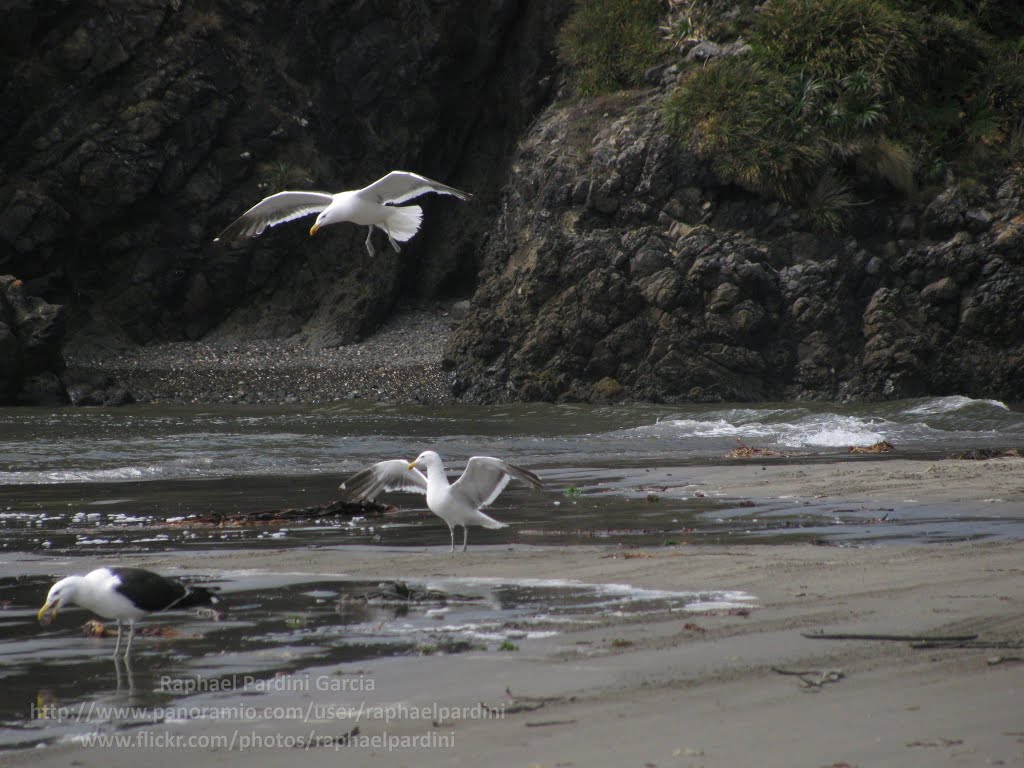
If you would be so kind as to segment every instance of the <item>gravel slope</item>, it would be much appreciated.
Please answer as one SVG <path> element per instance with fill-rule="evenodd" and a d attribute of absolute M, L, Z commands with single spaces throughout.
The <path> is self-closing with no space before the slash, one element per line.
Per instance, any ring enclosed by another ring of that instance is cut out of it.
<path fill-rule="evenodd" d="M 63 350 L 68 366 L 87 374 L 105 374 L 127 386 L 137 401 L 145 402 L 206 403 L 321 403 L 344 399 L 437 403 L 452 401 L 446 374 L 441 367 L 442 353 L 458 314 L 449 304 L 399 312 L 373 336 L 359 343 L 333 348 L 311 348 L 288 339 L 212 342 L 171 342 L 137 347 L 125 350 L 80 352 L 71 347 Z"/>

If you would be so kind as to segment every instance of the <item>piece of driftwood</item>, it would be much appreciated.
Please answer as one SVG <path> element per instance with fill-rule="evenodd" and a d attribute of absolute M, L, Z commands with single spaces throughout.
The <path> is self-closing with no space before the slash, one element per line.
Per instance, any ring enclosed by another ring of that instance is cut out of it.
<path fill-rule="evenodd" d="M 575 696 L 566 697 L 562 696 L 543 697 L 525 696 L 516 695 L 511 692 L 510 688 L 506 687 L 506 694 L 512 702 L 497 705 L 492 705 L 485 702 L 480 702 L 481 706 L 496 714 L 505 715 L 536 711 L 551 703 L 562 703 L 575 701 Z"/>
<path fill-rule="evenodd" d="M 542 721 L 526 722 L 525 726 L 529 728 L 540 727 L 548 727 L 577 724 L 577 720 L 573 719 L 568 720 L 554 720 Z"/>
<path fill-rule="evenodd" d="M 775 667 L 770 668 L 778 674 L 798 677 L 801 681 L 802 686 L 806 688 L 819 688 L 828 683 L 832 683 L 837 682 L 845 678 L 845 673 L 841 670 L 837 669 L 819 670 L 793 670 Z"/>
<path fill-rule="evenodd" d="M 285 523 L 295 521 L 330 518 L 378 517 L 394 510 L 394 507 L 373 502 L 350 502 L 335 500 L 326 504 L 297 508 L 248 512 L 199 514 L 168 521 L 167 525 L 178 527 L 202 526 L 231 527 Z"/>
<path fill-rule="evenodd" d="M 893 641 L 893 642 L 930 643 L 944 644 L 953 643 L 963 643 L 975 640 L 979 637 L 975 634 L 971 635 L 937 636 L 917 635 L 840 633 L 820 633 L 801 633 L 803 637 L 811 639 L 842 640 Z"/>
<path fill-rule="evenodd" d="M 1017 640 L 1003 641 L 992 641 L 974 640 L 970 640 L 951 642 L 936 642 L 933 640 L 910 643 L 912 648 L 919 649 L 956 648 L 969 649 L 1019 649 L 1024 648 L 1024 641 Z"/>

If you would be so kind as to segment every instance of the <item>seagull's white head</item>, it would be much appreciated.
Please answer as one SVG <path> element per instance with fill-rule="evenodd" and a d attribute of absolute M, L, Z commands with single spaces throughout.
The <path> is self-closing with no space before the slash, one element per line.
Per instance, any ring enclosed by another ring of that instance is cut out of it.
<path fill-rule="evenodd" d="M 333 203 L 320 212 L 317 217 L 309 232 L 310 236 L 314 235 L 324 226 L 335 223 L 342 220 L 339 216 L 340 212 Z"/>
<path fill-rule="evenodd" d="M 340 193 L 335 196 L 331 203 L 318 214 L 316 219 L 310 230 L 310 236 L 314 235 L 323 227 L 332 224 L 348 221 L 351 214 L 351 197 L 345 193 Z"/>
<path fill-rule="evenodd" d="M 441 458 L 436 452 L 427 450 L 423 452 L 412 462 L 408 465 L 408 469 L 411 470 L 416 468 L 427 469 L 434 465 L 442 465 Z"/>
<path fill-rule="evenodd" d="M 81 577 L 75 576 L 69 576 L 55 583 L 50 589 L 44 604 L 37 614 L 37 620 L 43 624 L 50 624 L 57 615 L 59 610 L 66 604 L 74 602 L 77 594 L 78 584 Z"/>

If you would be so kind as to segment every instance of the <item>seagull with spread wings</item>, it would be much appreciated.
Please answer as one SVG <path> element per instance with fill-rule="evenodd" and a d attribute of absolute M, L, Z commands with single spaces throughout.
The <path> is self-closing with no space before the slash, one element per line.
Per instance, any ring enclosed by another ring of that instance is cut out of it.
<path fill-rule="evenodd" d="M 427 193 L 450 195 L 466 201 L 471 198 L 470 194 L 417 174 L 404 171 L 392 171 L 365 188 L 339 192 L 334 194 L 314 191 L 282 191 L 265 198 L 240 216 L 217 237 L 214 242 L 231 241 L 258 236 L 267 228 L 315 213 L 319 214 L 309 231 L 311 236 L 324 226 L 342 222 L 350 222 L 370 228 L 365 243 L 371 258 L 375 253 L 371 238 L 375 227 L 384 231 L 396 253 L 400 251 L 398 243 L 408 241 L 418 232 L 422 219 L 422 207 L 415 205 L 399 205 Z"/>
<path fill-rule="evenodd" d="M 533 473 L 497 458 L 478 456 L 470 458 L 462 475 L 455 483 L 450 485 L 441 458 L 435 451 L 424 451 L 412 462 L 398 459 L 383 461 L 355 474 L 341 485 L 348 501 L 372 500 L 383 491 L 406 491 L 426 494 L 427 508 L 447 523 L 451 536 L 451 551 L 455 552 L 455 527 L 462 526 L 464 534 L 462 551 L 466 551 L 468 542 L 468 525 L 477 525 L 494 529 L 502 528 L 506 525 L 481 512 L 480 508 L 491 504 L 514 477 L 536 488 L 544 487 L 541 479 Z M 426 476 L 418 469 L 426 469 Z"/>

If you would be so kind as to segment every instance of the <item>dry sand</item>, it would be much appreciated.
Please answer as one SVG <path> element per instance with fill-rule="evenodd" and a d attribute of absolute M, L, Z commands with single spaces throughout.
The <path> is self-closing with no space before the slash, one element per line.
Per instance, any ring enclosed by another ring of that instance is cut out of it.
<path fill-rule="evenodd" d="M 249 706 L 318 705 L 321 717 L 168 723 L 123 731 L 139 741 L 133 747 L 59 746 L 0 758 L 14 765 L 171 766 L 184 759 L 225 766 L 327 765 L 438 766 L 702 766 L 715 767 L 1024 765 L 1024 647 L 996 647 L 1024 639 L 1024 546 L 1013 542 L 844 548 L 807 545 L 655 548 L 551 547 L 476 547 L 461 556 L 433 550 L 330 549 L 142 558 L 139 562 L 162 570 L 234 568 L 331 573 L 381 579 L 462 576 L 565 578 L 667 589 L 739 589 L 757 596 L 750 615 L 680 615 L 632 621 L 609 616 L 604 624 L 521 643 L 519 650 L 379 660 L 344 669 L 309 670 L 295 678 L 312 690 L 271 691 L 243 696 Z M 1023 515 L 1024 461 L 922 462 L 904 460 L 790 464 L 783 468 L 750 464 L 708 469 L 708 485 L 728 495 L 759 499 L 827 494 L 864 499 L 939 498 L 963 511 Z M 817 632 L 924 636 L 977 635 L 988 647 L 912 648 L 909 642 L 860 639 L 829 640 L 804 637 Z M 318 681 L 373 680 L 373 691 L 316 691 Z M 364 706 L 361 720 L 322 715 L 329 706 Z M 161 746 L 166 734 L 207 741 L 205 748 Z M 243 695 L 230 691 L 214 699 L 222 704 L 237 703 Z M 443 712 L 436 723 L 433 707 L 467 707 L 464 713 Z M 358 725 L 358 734 L 336 749 L 335 742 Z M 497 716 L 481 717 L 481 701 L 497 709 Z"/>

